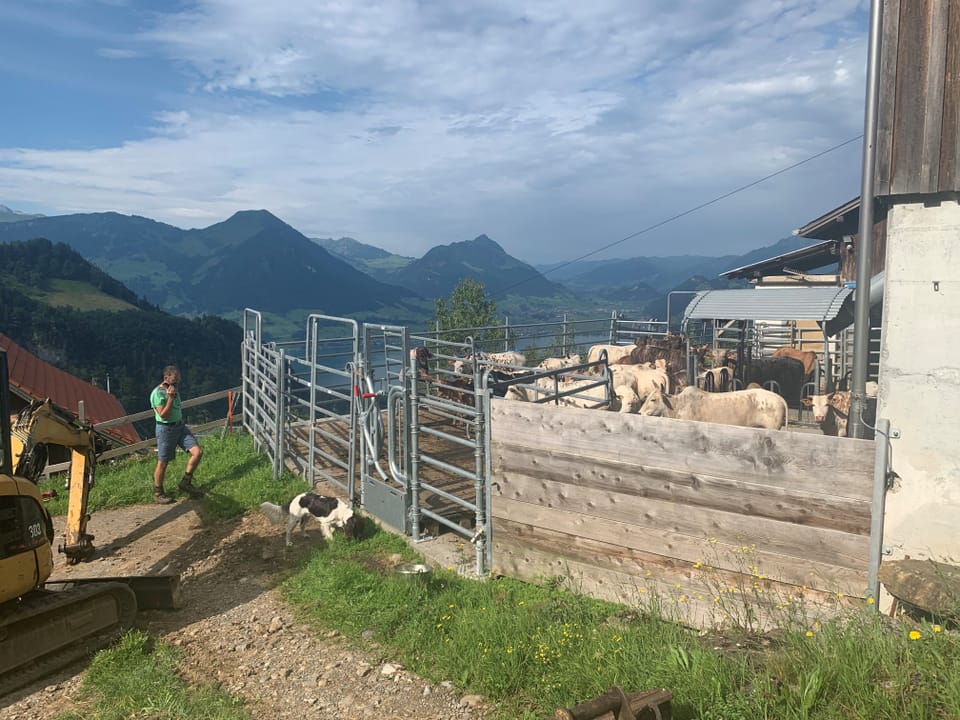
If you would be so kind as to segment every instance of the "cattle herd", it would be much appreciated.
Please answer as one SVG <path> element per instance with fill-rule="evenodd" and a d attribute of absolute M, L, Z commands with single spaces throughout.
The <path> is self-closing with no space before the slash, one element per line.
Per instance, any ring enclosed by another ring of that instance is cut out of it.
<path fill-rule="evenodd" d="M 440 397 L 463 404 L 472 404 L 474 368 L 482 372 L 495 396 L 517 401 L 536 402 L 670 418 L 778 430 L 788 424 L 789 408 L 809 408 L 824 434 L 845 436 L 850 402 L 850 391 L 839 390 L 826 394 L 818 394 L 818 359 L 816 353 L 787 347 L 778 349 L 770 356 L 746 358 L 742 368 L 737 350 L 717 350 L 705 345 L 691 349 L 696 359 L 695 385 L 687 385 L 688 350 L 683 336 L 639 337 L 633 345 L 593 345 L 584 358 L 577 354 L 546 358 L 534 367 L 528 367 L 523 352 L 484 353 L 450 360 L 450 370 L 436 383 L 435 392 Z M 868 383 L 868 395 L 876 393 L 876 383 Z"/>

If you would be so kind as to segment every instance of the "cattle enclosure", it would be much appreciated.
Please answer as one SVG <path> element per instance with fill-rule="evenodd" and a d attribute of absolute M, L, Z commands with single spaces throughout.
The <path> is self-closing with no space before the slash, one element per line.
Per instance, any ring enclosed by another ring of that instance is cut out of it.
<path fill-rule="evenodd" d="M 446 397 L 436 391 L 448 383 L 448 360 L 476 349 L 471 342 L 455 343 L 389 326 L 362 326 L 343 319 L 314 316 L 304 344 L 281 346 L 261 341 L 258 316 L 244 332 L 244 423 L 279 470 L 286 465 L 311 482 L 330 482 L 367 511 L 417 543 L 447 531 L 461 535 L 476 551 L 476 575 L 503 574 L 527 580 L 561 579 L 580 592 L 633 605 L 654 595 L 695 625 L 722 621 L 734 596 L 754 602 L 781 597 L 835 606 L 837 598 L 874 596 L 882 521 L 886 453 L 874 442 L 629 415 L 498 399 L 485 387 L 490 376 L 477 363 L 468 390 Z M 419 381 L 411 348 L 431 346 L 436 385 Z M 324 337 L 318 322 L 333 323 L 338 331 Z"/>

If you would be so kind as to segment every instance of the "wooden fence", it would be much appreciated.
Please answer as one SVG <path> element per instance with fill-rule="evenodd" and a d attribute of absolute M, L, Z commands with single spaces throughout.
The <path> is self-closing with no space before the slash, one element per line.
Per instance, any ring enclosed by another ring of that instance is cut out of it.
<path fill-rule="evenodd" d="M 650 597 L 669 605 L 688 621 L 700 625 L 716 623 L 732 612 L 743 611 L 745 601 L 771 606 L 799 602 L 836 605 L 839 599 L 867 595 L 875 443 L 785 431 L 770 431 L 496 400 L 491 410 L 491 469 L 494 573 L 530 580 L 565 578 L 575 590 L 604 599 L 635 605 Z"/>
<path fill-rule="evenodd" d="M 226 399 L 235 402 L 242 397 L 242 386 L 212 393 L 183 401 L 181 407 L 187 409 Z M 135 443 L 121 446 L 105 451 L 97 456 L 98 461 L 122 457 L 156 446 L 156 438 L 154 437 Z M 229 416 L 197 425 L 191 424 L 190 429 L 196 435 L 227 427 L 228 423 L 234 421 L 240 426 L 242 421 L 242 415 L 230 408 Z M 154 418 L 154 411 L 152 409 L 92 425 L 94 431 L 101 431 L 108 428 Z M 67 472 L 72 464 L 68 461 L 63 463 L 47 465 L 43 474 L 47 476 L 60 472 Z M 81 400 L 77 415 L 83 417 L 83 404 Z"/>

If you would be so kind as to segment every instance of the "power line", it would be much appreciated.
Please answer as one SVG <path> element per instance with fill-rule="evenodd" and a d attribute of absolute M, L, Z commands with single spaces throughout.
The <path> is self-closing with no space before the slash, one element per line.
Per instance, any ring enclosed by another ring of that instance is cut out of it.
<path fill-rule="evenodd" d="M 574 259 L 567 261 L 539 275 L 546 275 L 602 252 L 672 222 L 719 202 L 723 200 L 826 155 L 863 138 L 863 133 L 790 165 L 751 182 L 741 186 L 679 213 L 641 229 L 625 237 L 600 247 Z M 504 292 L 519 286 L 536 278 L 532 276 L 503 289 Z"/>

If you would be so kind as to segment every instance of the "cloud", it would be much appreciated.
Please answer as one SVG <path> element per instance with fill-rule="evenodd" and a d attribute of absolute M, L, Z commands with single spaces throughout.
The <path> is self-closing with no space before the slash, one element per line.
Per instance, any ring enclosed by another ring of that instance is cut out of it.
<path fill-rule="evenodd" d="M 131 59 L 139 56 L 139 52 L 128 49 L 104 47 L 96 51 L 99 56 L 110 59 Z"/>
<path fill-rule="evenodd" d="M 864 2 L 793 0 L 694 4 L 606 0 L 591 3 L 501 0 L 467 4 L 414 1 L 304 4 L 298 0 L 198 0 L 182 11 L 155 15 L 123 46 L 144 56 L 160 54 L 183 79 L 185 94 L 148 120 L 148 136 L 87 152 L 0 148 L 0 199 L 52 198 L 61 211 L 108 209 L 145 215 L 176 224 L 221 220 L 238 209 L 266 207 L 310 236 L 350 236 L 404 254 L 419 254 L 436 245 L 488 233 L 517 256 L 532 260 L 572 257 L 855 136 L 861 132 L 865 35 Z M 671 238 L 670 252 L 699 252 L 709 235 L 745 249 L 778 239 L 800 223 L 856 195 L 859 164 L 854 145 L 740 199 L 676 225 L 678 238 L 663 231 L 618 249 L 623 256 L 650 250 L 643 244 Z M 743 216 L 748 213 L 753 228 L 767 237 L 746 236 Z"/>

